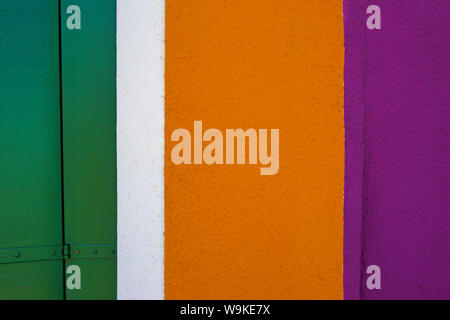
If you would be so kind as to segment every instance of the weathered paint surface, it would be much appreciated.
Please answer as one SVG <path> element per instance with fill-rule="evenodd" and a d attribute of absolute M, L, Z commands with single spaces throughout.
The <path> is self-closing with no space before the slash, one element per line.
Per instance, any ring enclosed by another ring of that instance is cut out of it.
<path fill-rule="evenodd" d="M 261 299 L 342 298 L 344 151 L 343 90 L 344 51 L 342 5 L 340 1 L 205 1 L 184 1 L 166 0 L 166 85 L 165 220 L 165 292 L 167 299 L 206 299 L 210 298 Z M 257 165 L 174 165 L 171 160 L 171 150 L 175 143 L 170 141 L 171 132 L 179 128 L 193 129 L 193 120 L 203 120 L 203 129 L 218 128 L 224 132 L 226 128 L 255 128 L 280 129 L 280 168 L 277 175 L 261 176 Z"/>
<path fill-rule="evenodd" d="M 448 193 L 450 185 L 450 170 L 448 165 L 450 130 L 449 124 L 450 74 L 449 54 L 450 50 L 450 21 L 448 17 L 450 6 L 449 1 L 396 1 L 380 0 L 375 3 L 382 9 L 382 30 L 367 30 L 365 23 L 365 9 L 373 2 L 344 0 L 346 49 L 345 76 L 346 162 L 345 226 L 345 298 L 380 299 L 425 299 L 450 297 L 450 275 L 449 260 L 450 226 Z M 381 267 L 381 290 L 367 290 L 365 282 L 365 268 L 373 263 Z M 363 276 L 358 287 L 359 274 Z"/>

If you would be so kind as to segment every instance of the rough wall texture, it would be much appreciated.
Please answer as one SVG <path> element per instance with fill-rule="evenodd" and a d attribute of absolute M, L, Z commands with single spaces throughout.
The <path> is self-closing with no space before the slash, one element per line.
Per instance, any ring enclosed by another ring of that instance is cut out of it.
<path fill-rule="evenodd" d="M 341 1 L 251 0 L 216 1 L 204 0 L 179 1 L 166 0 L 166 80 L 165 231 L 165 292 L 168 299 L 228 298 L 241 299 L 274 299 L 343 298 L 343 229 L 344 135 L 343 108 L 343 68 L 344 58 L 342 8 Z M 217 128 L 224 132 L 226 128 L 255 128 L 280 129 L 280 168 L 277 175 L 261 177 L 258 165 L 174 165 L 171 159 L 171 150 L 176 143 L 169 140 L 176 128 L 185 128 L 193 132 L 193 120 L 202 120 L 204 129 Z"/>
<path fill-rule="evenodd" d="M 344 214 L 344 299 L 359 299 L 360 295 L 361 273 L 361 232 L 363 197 L 364 151 L 364 102 L 363 59 L 365 19 L 365 6 L 357 4 L 353 1 L 344 1 L 345 49 L 344 90 L 345 149 L 345 191 Z"/>
<path fill-rule="evenodd" d="M 118 225 L 118 287 L 117 298 L 122 299 L 164 299 L 163 265 L 164 257 L 164 198 L 163 194 L 164 126 L 164 0 L 117 0 L 117 125 Z"/>
<path fill-rule="evenodd" d="M 346 49 L 345 78 L 346 162 L 345 223 L 345 298 L 380 299 L 422 299 L 450 297 L 450 235 L 449 202 L 450 172 L 448 164 L 450 153 L 448 142 L 450 138 L 449 115 L 450 85 L 450 22 L 449 18 L 450 2 L 417 0 L 403 1 L 380 0 L 376 1 L 382 12 L 382 30 L 368 30 L 365 25 L 365 10 L 373 1 L 354 1 L 344 0 Z M 367 290 L 365 283 L 365 268 L 372 264 L 380 265 L 382 274 L 381 290 Z M 358 262 L 361 269 L 361 285 L 358 289 Z M 360 149 L 364 150 L 362 166 L 358 164 L 362 157 Z M 363 148 L 359 148 L 362 136 L 364 140 Z M 356 199 L 361 194 L 363 200 Z"/>

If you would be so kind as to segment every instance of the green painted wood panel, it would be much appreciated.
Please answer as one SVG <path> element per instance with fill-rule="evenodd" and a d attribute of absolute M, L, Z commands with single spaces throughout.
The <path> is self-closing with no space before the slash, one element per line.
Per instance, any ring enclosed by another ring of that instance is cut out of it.
<path fill-rule="evenodd" d="M 18 255 L 29 252 L 18 247 L 49 246 L 59 246 L 63 245 L 61 190 L 60 110 L 59 81 L 59 23 L 58 0 L 37 1 L 33 0 L 0 0 L 0 177 L 0 253 L 6 248 L 16 248 Z M 63 272 L 63 260 L 56 255 L 54 260 L 49 256 L 43 261 L 0 263 L 0 299 L 62 299 L 64 291 Z"/>
<path fill-rule="evenodd" d="M 114 247 L 116 243 L 116 24 L 116 0 L 61 0 L 62 87 L 63 149 L 64 212 L 65 240 L 73 249 L 77 246 L 109 245 Z M 66 289 L 66 299 L 116 299 L 116 262 L 115 255 L 99 259 L 94 255 L 81 258 L 72 255 L 72 259 L 66 262 L 66 268 L 71 265 L 78 265 L 81 270 L 81 289 Z M 77 24 L 73 19 L 74 7 L 67 13 L 68 7 L 75 5 L 79 8 L 80 28 L 68 29 L 67 18 L 72 26 Z"/>

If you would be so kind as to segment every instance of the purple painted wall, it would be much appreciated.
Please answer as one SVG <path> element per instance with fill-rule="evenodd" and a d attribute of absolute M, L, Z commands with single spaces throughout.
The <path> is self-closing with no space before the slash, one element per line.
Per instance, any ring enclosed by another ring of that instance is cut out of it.
<path fill-rule="evenodd" d="M 416 0 L 400 1 L 386 0 L 364 1 L 344 0 L 345 40 L 346 48 L 345 77 L 346 169 L 345 185 L 344 252 L 344 294 L 346 299 L 417 299 L 450 298 L 450 208 L 448 195 L 450 189 L 449 148 L 450 132 L 450 0 Z M 381 290 L 367 290 L 365 268 L 372 263 L 381 267 Z M 366 7 L 376 3 L 381 9 L 381 30 L 368 30 L 366 26 Z"/>

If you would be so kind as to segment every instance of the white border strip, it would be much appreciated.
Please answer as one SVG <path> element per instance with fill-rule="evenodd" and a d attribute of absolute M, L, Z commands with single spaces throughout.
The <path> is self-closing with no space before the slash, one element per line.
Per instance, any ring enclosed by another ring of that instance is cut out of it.
<path fill-rule="evenodd" d="M 118 268 L 117 293 L 118 299 L 164 299 L 164 83 L 164 31 L 165 5 L 164 0 L 117 0 L 117 137 L 118 213 Z"/>

